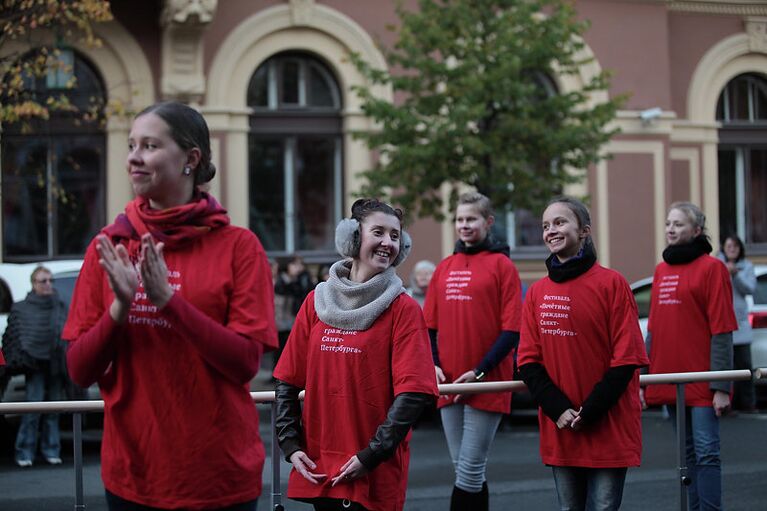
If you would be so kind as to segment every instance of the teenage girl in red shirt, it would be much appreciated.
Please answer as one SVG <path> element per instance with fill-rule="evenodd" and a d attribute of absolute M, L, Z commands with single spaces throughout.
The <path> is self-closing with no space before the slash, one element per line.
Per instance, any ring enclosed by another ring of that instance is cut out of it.
<path fill-rule="evenodd" d="M 494 221 L 490 200 L 480 193 L 466 193 L 459 198 L 455 216 L 455 226 L 458 237 L 454 254 L 443 260 L 434 272 L 426 297 L 424 312 L 430 332 L 435 370 L 439 382 L 468 383 L 481 380 L 504 381 L 513 379 L 513 358 L 509 355 L 518 343 L 521 311 L 521 285 L 516 268 L 509 257 L 509 246 L 492 237 L 490 229 Z M 510 411 L 511 393 L 482 393 L 470 396 L 445 396 L 438 400 L 443 427 L 456 476 L 450 507 L 452 511 L 481 511 L 489 508 L 489 495 L 485 472 L 489 451 L 502 415 Z"/>
<path fill-rule="evenodd" d="M 665 373 L 726 370 L 733 368 L 733 332 L 738 326 L 734 311 L 731 279 L 725 263 L 708 254 L 712 251 L 705 229 L 705 216 L 697 206 L 688 202 L 676 202 L 669 207 L 665 229 L 667 246 L 653 276 L 647 342 L 650 348 L 650 373 Z M 721 509 L 722 499 L 719 417 L 729 409 L 732 384 L 728 382 L 702 382 L 685 385 L 686 465 L 692 483 L 688 487 L 689 507 L 691 511 Z M 674 405 L 676 401 L 675 385 L 650 385 L 644 395 L 649 405 Z M 675 405 L 670 410 L 675 418 Z"/>
<path fill-rule="evenodd" d="M 638 323 L 637 308 L 628 284 L 620 274 L 599 265 L 591 238 L 591 224 L 589 212 L 581 202 L 568 197 L 559 197 L 550 202 L 542 217 L 543 239 L 552 254 L 546 261 L 548 276 L 531 285 L 526 297 L 519 351 L 520 373 L 540 407 L 540 449 L 543 462 L 552 467 L 561 509 L 582 510 L 617 510 L 620 506 L 627 467 L 639 465 L 641 453 L 641 409 L 638 397 L 639 383 L 638 368 L 648 363 Z"/>

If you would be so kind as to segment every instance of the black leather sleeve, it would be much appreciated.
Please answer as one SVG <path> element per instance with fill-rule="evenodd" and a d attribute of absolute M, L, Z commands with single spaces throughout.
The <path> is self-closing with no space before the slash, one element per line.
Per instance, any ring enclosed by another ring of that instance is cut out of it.
<path fill-rule="evenodd" d="M 581 414 L 582 420 L 584 424 L 591 424 L 597 421 L 602 417 L 615 405 L 626 390 L 634 375 L 637 366 L 631 365 L 625 365 L 623 366 L 613 367 L 607 370 L 603 377 L 594 387 L 583 403 Z"/>
<path fill-rule="evenodd" d="M 275 429 L 278 443 L 285 457 L 286 461 L 290 462 L 290 456 L 297 451 L 303 449 L 302 440 L 303 435 L 301 423 L 301 405 L 298 397 L 301 389 L 284 382 L 277 380 L 275 391 L 276 412 Z"/>
<path fill-rule="evenodd" d="M 573 404 L 569 399 L 554 383 L 543 365 L 539 363 L 530 363 L 522 365 L 519 370 L 520 375 L 530 391 L 534 401 L 540 406 L 544 414 L 553 421 L 556 422 L 564 411 L 573 408 Z"/>
<path fill-rule="evenodd" d="M 375 469 L 378 465 L 391 457 L 416 421 L 425 407 L 434 402 L 434 396 L 427 394 L 406 392 L 396 396 L 388 411 L 386 420 L 378 427 L 374 436 L 367 447 L 357 453 L 359 460 L 368 471 Z"/>

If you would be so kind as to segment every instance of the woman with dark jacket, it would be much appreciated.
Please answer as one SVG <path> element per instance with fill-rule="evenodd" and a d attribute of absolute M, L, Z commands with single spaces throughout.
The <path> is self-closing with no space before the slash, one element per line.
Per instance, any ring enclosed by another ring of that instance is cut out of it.
<path fill-rule="evenodd" d="M 746 296 L 755 293 L 757 282 L 753 265 L 745 256 L 745 248 L 741 239 L 736 235 L 728 235 L 725 240 L 718 256 L 725 264 L 731 277 L 733 292 L 733 306 L 739 328 L 733 332 L 733 369 L 752 369 L 751 352 L 751 346 L 753 339 L 752 329 L 748 316 L 749 312 Z M 734 382 L 733 403 L 733 409 L 749 412 L 756 411 L 756 403 L 754 385 L 752 380 Z"/>
<path fill-rule="evenodd" d="M 276 434 L 285 457 L 293 466 L 288 485 L 288 497 L 312 503 L 316 510 L 343 510 L 400 511 L 404 505 L 409 456 L 408 441 L 410 429 L 425 406 L 433 402 L 437 392 L 432 365 L 427 331 L 419 305 L 406 294 L 394 267 L 404 260 L 410 249 L 410 238 L 401 228 L 402 212 L 378 200 L 359 199 L 352 207 L 352 219 L 342 220 L 336 231 L 336 247 L 346 259 L 333 264 L 328 281 L 319 284 L 303 303 L 282 356 L 275 370 L 277 411 Z M 302 389 L 306 390 L 303 411 L 297 397 Z"/>
<path fill-rule="evenodd" d="M 20 348 L 26 362 L 25 383 L 27 401 L 56 401 L 64 399 L 64 391 L 67 379 L 64 344 L 60 337 L 67 315 L 67 308 L 53 287 L 51 271 L 39 265 L 31 274 L 32 290 L 25 299 L 13 305 L 8 320 L 8 324 L 3 336 L 5 345 L 15 342 Z M 37 449 L 40 414 L 24 414 L 17 434 L 15 448 L 15 461 L 21 468 L 33 465 Z M 40 449 L 45 460 L 50 464 L 61 464 L 60 449 L 59 414 L 45 414 L 43 418 L 42 433 L 39 439 Z"/>

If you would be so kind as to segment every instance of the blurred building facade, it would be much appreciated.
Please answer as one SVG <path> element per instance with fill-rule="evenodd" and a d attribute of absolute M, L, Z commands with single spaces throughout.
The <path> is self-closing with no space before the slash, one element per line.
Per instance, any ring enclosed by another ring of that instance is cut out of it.
<path fill-rule="evenodd" d="M 66 53 L 84 93 L 118 101 L 136 111 L 156 101 L 173 98 L 192 103 L 203 112 L 211 128 L 214 162 L 220 171 L 210 186 L 236 223 L 256 231 L 271 256 L 299 253 L 309 262 L 334 261 L 333 227 L 347 210 L 359 185 L 358 172 L 370 167 L 374 155 L 350 133 L 373 128 L 351 87 L 366 83 L 346 56 L 354 50 L 374 66 L 387 66 L 379 46 L 395 42 L 387 26 L 398 23 L 393 2 L 346 0 L 137 0 L 111 2 L 115 20 L 95 27 L 104 45 L 97 49 L 75 45 Z M 631 281 L 651 274 L 664 246 L 665 209 L 672 201 L 687 200 L 700 204 L 706 212 L 715 246 L 721 233 L 735 231 L 745 240 L 752 259 L 767 260 L 767 4 L 754 0 L 576 0 L 579 16 L 592 24 L 584 39 L 592 62 L 582 68 L 580 76 L 550 76 L 555 91 L 574 91 L 603 68 L 614 72 L 610 90 L 591 96 L 596 103 L 612 95 L 631 93 L 615 122 L 622 130 L 604 149 L 613 156 L 588 170 L 586 180 L 565 192 L 589 197 L 595 224 L 594 236 L 602 263 L 620 270 Z M 90 238 L 119 213 L 132 195 L 125 170 L 129 120 L 113 116 L 104 128 L 69 127 L 40 136 L 7 131 L 2 132 L 2 257 L 7 262 L 82 256 Z M 541 246 L 539 219 L 525 211 L 515 211 L 499 219 L 523 278 L 531 282 L 544 274 L 545 249 Z M 426 258 L 437 261 L 453 251 L 453 226 L 420 219 L 410 228 L 415 240 L 413 261 Z M 392 99 L 392 91 L 380 87 L 375 94 Z M 56 183 L 71 196 L 61 198 Z M 18 171 L 25 166 L 38 170 L 24 174 Z"/>

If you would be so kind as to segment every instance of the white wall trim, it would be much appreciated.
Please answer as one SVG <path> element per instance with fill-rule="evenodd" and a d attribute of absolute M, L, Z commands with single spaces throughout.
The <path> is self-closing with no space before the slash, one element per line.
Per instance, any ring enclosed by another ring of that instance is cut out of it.
<path fill-rule="evenodd" d="M 671 148 L 670 153 L 670 159 L 680 161 L 687 161 L 689 170 L 689 191 L 690 201 L 696 204 L 701 204 L 702 197 L 701 194 L 700 169 L 701 156 L 699 148 Z"/>

